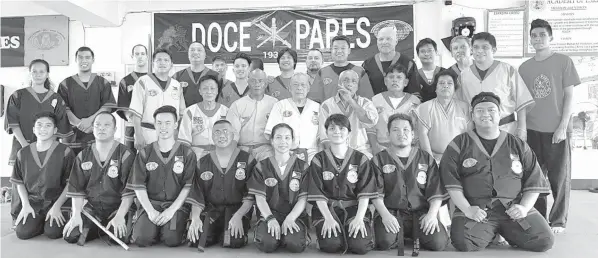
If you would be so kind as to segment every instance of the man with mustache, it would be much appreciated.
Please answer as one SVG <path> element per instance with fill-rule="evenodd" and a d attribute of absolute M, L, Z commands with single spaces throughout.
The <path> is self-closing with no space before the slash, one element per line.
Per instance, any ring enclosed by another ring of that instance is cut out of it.
<path fill-rule="evenodd" d="M 320 103 L 334 96 L 338 93 L 338 89 L 340 74 L 345 71 L 350 70 L 355 71 L 359 78 L 358 85 L 359 96 L 370 99 L 374 96 L 367 74 L 363 68 L 350 63 L 348 59 L 351 52 L 350 44 L 350 40 L 347 36 L 339 35 L 331 39 L 331 54 L 334 63 L 319 70 L 318 75 L 312 84 L 308 98 Z"/>
<path fill-rule="evenodd" d="M 76 52 L 76 59 L 79 69 L 78 73 L 63 80 L 60 84 L 58 92 L 66 104 L 67 110 L 66 110 L 69 121 L 74 128 L 74 135 L 73 139 L 69 139 L 67 144 L 76 154 L 94 141 L 93 131 L 93 121 L 98 114 L 104 111 L 113 112 L 116 107 L 116 102 L 109 81 L 102 77 L 92 73 L 92 66 L 95 60 L 94 52 L 88 47 L 82 46 Z"/>
<path fill-rule="evenodd" d="M 138 44 L 133 47 L 131 56 L 135 61 L 135 66 L 134 71 L 122 79 L 119 84 L 119 90 L 117 104 L 118 107 L 117 114 L 125 121 L 124 144 L 134 152 L 132 153 L 136 153 L 134 146 L 134 126 L 132 121 L 128 120 L 127 114 L 131 101 L 133 88 L 136 81 L 142 76 L 146 75 L 148 70 L 147 61 L 147 49 L 144 45 Z"/>
<path fill-rule="evenodd" d="M 362 66 L 365 70 L 369 78 L 373 91 L 374 95 L 387 91 L 385 83 L 385 73 L 392 64 L 398 63 L 407 68 L 407 74 L 408 84 L 404 87 L 404 91 L 413 94 L 419 93 L 419 85 L 417 82 L 416 76 L 417 66 L 413 60 L 396 51 L 396 46 L 398 42 L 397 37 L 397 30 L 393 25 L 380 29 L 376 35 L 378 48 L 380 52 L 362 63 Z"/>
<path fill-rule="evenodd" d="M 459 80 L 461 81 L 461 89 L 457 92 L 456 97 L 461 100 L 468 103 L 474 98 L 472 97 L 483 91 L 492 92 L 502 99 L 500 108 L 502 117 L 500 123 L 501 129 L 515 135 L 524 140 L 526 139 L 526 116 L 528 111 L 532 108 L 535 103 L 529 91 L 520 75 L 514 67 L 506 63 L 494 59 L 494 54 L 497 49 L 496 39 L 492 34 L 485 32 L 481 32 L 474 35 L 472 39 L 474 58 L 474 64 L 462 72 Z"/>
<path fill-rule="evenodd" d="M 204 62 L 206 57 L 206 53 L 204 45 L 199 42 L 194 42 L 190 44 L 188 51 L 188 55 L 190 66 L 175 73 L 172 78 L 178 81 L 182 87 L 186 106 L 190 106 L 194 104 L 202 101 L 202 97 L 199 93 L 199 82 L 202 77 L 209 75 L 218 76 L 218 73 L 205 66 Z"/>
<path fill-rule="evenodd" d="M 323 65 L 324 59 L 323 53 L 319 49 L 313 48 L 308 51 L 306 59 L 307 74 L 309 77 L 309 86 L 313 85 L 313 83 L 322 65 Z"/>
<path fill-rule="evenodd" d="M 168 74 L 172 66 L 171 55 L 166 49 L 156 49 L 152 57 L 155 73 L 151 73 L 143 76 L 134 84 L 133 93 L 129 110 L 129 120 L 132 120 L 135 128 L 135 148 L 139 150 L 148 144 L 157 140 L 157 135 L 155 130 L 153 113 L 159 108 L 166 105 L 172 106 L 176 108 L 178 117 L 180 117 L 186 106 L 183 96 L 183 90 L 179 82 L 169 77 Z"/>

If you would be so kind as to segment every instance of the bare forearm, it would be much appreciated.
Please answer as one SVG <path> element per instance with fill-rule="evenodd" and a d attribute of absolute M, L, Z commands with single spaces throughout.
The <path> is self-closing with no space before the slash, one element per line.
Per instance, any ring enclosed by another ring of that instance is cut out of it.
<path fill-rule="evenodd" d="M 362 123 L 371 124 L 372 122 L 373 121 L 369 118 L 367 113 L 365 109 L 357 104 L 355 103 L 356 104 L 352 104 L 354 111 L 358 118 Z"/>
<path fill-rule="evenodd" d="M 85 199 L 81 197 L 76 197 L 72 198 L 72 211 L 73 215 L 80 215 L 82 211 L 84 205 L 84 201 Z"/>
<path fill-rule="evenodd" d="M 523 109 L 517 112 L 517 129 L 526 131 L 525 130 L 527 129 L 526 122 L 527 110 L 525 109 Z"/>
<path fill-rule="evenodd" d="M 378 198 L 372 200 L 372 202 L 375 208 L 378 212 L 379 214 L 384 215 L 391 215 L 390 211 L 389 211 L 385 205 L 382 197 L 378 197 Z"/>
<path fill-rule="evenodd" d="M 198 219 L 199 219 L 202 212 L 203 212 L 203 208 L 196 205 L 193 205 L 191 211 L 191 216 L 190 214 L 191 219 L 197 218 Z"/>
<path fill-rule="evenodd" d="M 121 203 L 118 210 L 116 214 L 116 216 L 124 217 L 126 215 L 130 208 L 133 202 L 134 198 L 134 197 L 130 196 L 132 197 L 127 197 L 121 200 Z"/>
<path fill-rule="evenodd" d="M 155 210 L 149 199 L 148 195 L 146 190 L 135 190 L 135 193 L 137 198 L 144 209 L 144 210 L 148 211 Z"/>
<path fill-rule="evenodd" d="M 243 216 L 247 214 L 253 205 L 253 201 L 245 200 L 242 205 L 237 211 L 235 214 L 235 215 L 239 216 Z"/>
<path fill-rule="evenodd" d="M 435 216 L 437 215 L 442 203 L 442 200 L 437 199 L 435 200 L 430 201 L 429 206 L 428 214 Z"/>
<path fill-rule="evenodd" d="M 183 188 L 176 199 L 175 200 L 171 205 L 169 208 L 174 208 L 172 209 L 178 210 L 181 208 L 185 201 L 190 191 L 190 187 L 183 187 Z"/>
<path fill-rule="evenodd" d="M 17 191 L 23 206 L 31 206 L 28 197 L 28 193 L 24 185 L 20 184 L 18 184 L 17 187 Z"/>
<path fill-rule="evenodd" d="M 471 206 L 467 199 L 465 197 L 463 193 L 464 192 L 459 191 L 449 190 L 448 192 L 455 205 L 462 211 L 466 210 L 467 209 Z"/>
<path fill-rule="evenodd" d="M 360 198 L 358 202 L 358 209 L 356 213 L 356 218 L 358 218 L 361 220 L 363 220 L 368 209 L 369 202 L 369 198 L 365 197 L 364 198 Z"/>
<path fill-rule="evenodd" d="M 525 207 L 529 210 L 534 207 L 534 203 L 535 204 L 538 197 L 539 197 L 539 193 L 524 193 L 520 202 L 520 206 L 521 205 Z"/>
<path fill-rule="evenodd" d="M 17 140 L 21 145 L 22 146 L 28 144 L 28 142 L 25 138 L 20 128 L 21 127 L 17 127 L 12 129 L 13 132 L 15 137 Z"/>
<path fill-rule="evenodd" d="M 67 191 L 67 188 L 65 187 L 62 192 L 61 194 L 54 204 L 54 206 L 61 207 L 63 206 L 67 199 L 66 195 Z"/>
<path fill-rule="evenodd" d="M 263 218 L 265 218 L 271 215 L 272 215 L 272 213 L 270 208 L 264 196 L 255 195 L 257 206 Z"/>
<path fill-rule="evenodd" d="M 562 114 L 561 121 L 561 127 L 567 127 L 569 123 L 571 117 L 573 113 L 573 96 L 572 92 L 570 93 L 566 92 L 564 97 L 564 101 Z"/>
<path fill-rule="evenodd" d="M 288 216 L 295 219 L 299 217 L 304 210 L 305 210 L 306 202 L 307 197 L 301 197 L 295 205 L 291 212 L 290 212 Z"/>
<path fill-rule="evenodd" d="M 316 204 L 320 212 L 326 220 L 327 219 L 333 219 L 333 217 L 331 213 L 326 201 L 316 201 Z"/>
<path fill-rule="evenodd" d="M 78 126 L 81 122 L 81 120 L 69 110 L 67 110 L 67 116 L 72 126 Z"/>
<path fill-rule="evenodd" d="M 143 132 L 141 126 L 141 118 L 137 116 L 133 115 L 133 127 L 134 125 L 135 134 L 141 134 Z"/>
<path fill-rule="evenodd" d="M 430 142 L 427 133 L 426 133 L 419 131 L 421 132 L 419 135 L 420 148 L 425 151 L 432 155 L 432 152 Z"/>

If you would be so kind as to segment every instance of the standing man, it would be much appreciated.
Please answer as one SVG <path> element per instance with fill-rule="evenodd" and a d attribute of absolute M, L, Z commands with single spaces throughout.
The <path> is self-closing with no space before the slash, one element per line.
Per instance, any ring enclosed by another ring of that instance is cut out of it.
<path fill-rule="evenodd" d="M 202 101 L 202 97 L 199 93 L 199 82 L 201 78 L 207 75 L 211 75 L 218 76 L 219 74 L 205 66 L 204 62 L 206 57 L 206 53 L 204 45 L 198 42 L 194 42 L 189 46 L 188 53 L 188 57 L 190 64 L 190 66 L 175 73 L 172 77 L 174 79 L 180 83 L 182 87 L 186 106 L 190 106 L 194 104 Z"/>
<path fill-rule="evenodd" d="M 166 49 L 157 49 L 152 56 L 155 73 L 151 73 L 141 77 L 134 85 L 133 93 L 129 110 L 129 120 L 132 120 L 135 128 L 135 148 L 138 150 L 150 143 L 156 141 L 158 137 L 154 125 L 154 119 L 153 115 L 156 110 L 161 107 L 167 105 L 174 106 L 177 110 L 177 116 L 183 112 L 186 107 L 183 96 L 183 90 L 178 81 L 170 78 L 168 74 L 172 66 L 171 55 Z"/>
<path fill-rule="evenodd" d="M 313 85 L 315 79 L 324 62 L 324 59 L 323 54 L 320 49 L 313 48 L 308 51 L 306 59 L 307 74 L 309 77 L 309 86 Z"/>
<path fill-rule="evenodd" d="M 542 215 L 548 219 L 554 233 L 558 234 L 564 232 L 567 221 L 570 191 L 571 169 L 571 151 L 569 141 L 570 133 L 568 129 L 573 109 L 573 88 L 581 83 L 575 67 L 570 57 L 551 50 L 550 44 L 553 38 L 551 25 L 544 20 L 538 19 L 531 22 L 530 36 L 531 42 L 537 54 L 519 67 L 519 73 L 526 84 L 536 103 L 527 116 L 527 125 L 528 143 L 537 156 L 541 166 L 550 183 L 554 201 L 549 217 L 547 217 L 547 201 L 546 197 L 540 197 L 536 203 L 535 207 Z"/>
<path fill-rule="evenodd" d="M 404 91 L 415 95 L 419 94 L 419 85 L 417 82 L 416 75 L 417 67 L 414 61 L 396 51 L 396 46 L 398 42 L 397 37 L 397 29 L 393 25 L 380 29 L 376 35 L 377 39 L 377 45 L 380 52 L 362 63 L 362 66 L 365 70 L 369 78 L 374 94 L 378 94 L 387 91 L 385 83 L 385 74 L 388 68 L 393 64 L 398 63 L 404 66 L 407 70 L 407 74 L 408 84 L 404 87 Z"/>
<path fill-rule="evenodd" d="M 371 99 L 374 95 L 367 74 L 363 68 L 350 63 L 348 57 L 351 51 L 350 44 L 350 40 L 347 36 L 339 35 L 332 38 L 331 45 L 331 54 L 334 63 L 319 70 L 318 75 L 312 84 L 308 98 L 320 103 L 334 96 L 338 93 L 338 87 L 340 80 L 340 74 L 345 71 L 350 70 L 355 71 L 358 76 L 359 95 L 365 98 Z"/>
<path fill-rule="evenodd" d="M 231 107 L 232 103 L 244 96 L 246 96 L 249 90 L 248 83 L 248 77 L 250 69 L 251 62 L 251 58 L 247 54 L 243 53 L 237 53 L 233 62 L 233 72 L 236 78 L 235 82 L 230 81 L 222 86 L 222 90 L 220 91 L 219 102 L 227 107 Z"/>
<path fill-rule="evenodd" d="M 416 51 L 420 60 L 422 64 L 422 68 L 418 70 L 418 76 L 417 80 L 419 84 L 420 92 L 420 98 L 422 103 L 430 100 L 436 97 L 436 88 L 435 75 L 441 71 L 446 69 L 435 65 L 437 53 L 437 45 L 435 41 L 429 38 L 424 38 L 418 42 L 416 47 Z"/>
<path fill-rule="evenodd" d="M 226 118 L 232 125 L 235 131 L 239 133 L 236 139 L 241 149 L 250 153 L 259 161 L 267 157 L 272 155 L 272 148 L 269 143 L 268 139 L 265 134 L 265 129 L 269 115 L 274 105 L 278 100 L 272 96 L 265 95 L 266 81 L 267 76 L 262 70 L 256 69 L 249 74 L 249 94 L 234 102 L 231 106 Z"/>
<path fill-rule="evenodd" d="M 323 102 L 320 108 L 319 117 L 319 123 L 320 129 L 319 133 L 320 141 L 322 145 L 322 149 L 326 149 L 330 143 L 327 135 L 324 121 L 326 121 L 331 114 L 343 114 L 349 119 L 352 129 L 348 137 L 348 146 L 363 153 L 370 159 L 373 155 L 372 150 L 368 140 L 366 129 L 374 127 L 377 124 L 379 117 L 377 110 L 372 101 L 357 94 L 359 81 L 360 81 L 358 73 L 353 70 L 342 71 L 339 77 L 338 84 L 338 92 L 332 97 Z"/>
<path fill-rule="evenodd" d="M 489 92 L 482 92 L 472 98 L 472 119 L 475 125 L 475 129 L 459 135 L 450 142 L 440 162 L 440 174 L 442 182 L 457 208 L 453 217 L 451 229 L 452 244 L 458 251 L 476 251 L 485 249 L 498 232 L 511 244 L 525 250 L 541 252 L 551 249 L 554 242 L 554 236 L 547 222 L 533 207 L 539 195 L 545 195 L 550 193 L 548 182 L 544 176 L 533 152 L 525 142 L 511 134 L 499 129 L 501 99 L 496 94 Z"/>
<path fill-rule="evenodd" d="M 136 61 L 134 71 L 129 74 L 122 79 L 119 84 L 119 90 L 117 104 L 118 109 L 117 114 L 125 121 L 124 144 L 135 153 L 136 153 L 134 146 L 134 126 L 131 120 L 128 120 L 127 113 L 128 113 L 133 92 L 134 85 L 140 77 L 146 75 L 148 71 L 147 61 L 147 49 L 144 45 L 138 44 L 133 47 L 131 57 Z"/>
<path fill-rule="evenodd" d="M 82 216 L 82 210 L 86 211 L 108 228 L 113 228 L 114 235 L 127 243 L 129 234 L 131 230 L 132 216 L 130 209 L 134 198 L 134 193 L 129 191 L 125 192 L 125 188 L 135 156 L 126 146 L 115 141 L 114 136 L 116 129 L 116 118 L 107 112 L 101 112 L 94 121 L 94 135 L 96 139 L 95 143 L 80 152 L 76 159 L 68 181 L 67 196 L 72 198 L 72 216 L 63 231 L 64 239 L 70 243 L 84 242 L 97 238 L 100 232 L 99 228 L 86 217 Z M 85 200 L 89 201 L 84 205 Z"/>
<path fill-rule="evenodd" d="M 178 122 L 178 110 L 172 106 L 164 106 L 157 109 L 153 115 L 157 130 L 158 140 L 140 149 L 135 159 L 132 171 L 127 184 L 127 189 L 134 192 L 141 205 L 140 210 L 137 215 L 137 220 L 133 226 L 132 241 L 140 247 L 149 246 L 159 241 L 170 247 L 179 246 L 183 241 L 189 213 L 189 207 L 184 204 L 190 190 L 196 167 L 196 156 L 191 148 L 176 141 L 174 135 Z"/>
<path fill-rule="evenodd" d="M 60 84 L 58 92 L 66 104 L 66 110 L 68 118 L 74 130 L 74 138 L 67 143 L 75 153 L 77 153 L 94 141 L 93 131 L 93 121 L 96 115 L 103 111 L 107 111 L 112 112 L 116 106 L 116 102 L 109 81 L 102 77 L 92 73 L 92 66 L 95 60 L 94 53 L 89 47 L 82 46 L 76 52 L 76 59 L 79 69 L 78 73 L 63 80 Z"/>
<path fill-rule="evenodd" d="M 456 60 L 455 64 L 448 68 L 454 75 L 455 78 L 459 78 L 463 70 L 469 69 L 473 62 L 471 58 L 471 39 L 467 37 L 462 35 L 458 35 L 451 39 L 450 46 L 450 50 L 452 57 Z M 459 80 L 455 81 L 456 87 L 460 88 Z"/>
<path fill-rule="evenodd" d="M 500 97 L 501 101 L 501 120 L 499 124 L 502 130 L 515 135 L 524 140 L 526 139 L 526 116 L 529 109 L 534 106 L 534 101 L 530 93 L 523 80 L 514 67 L 506 63 L 494 59 L 494 54 L 497 50 L 496 39 L 492 34 L 485 32 L 480 32 L 473 36 L 474 63 L 469 69 L 462 71 L 460 78 L 461 87 L 456 97 L 465 102 L 470 103 L 474 96 L 482 92 L 492 92 Z"/>
<path fill-rule="evenodd" d="M 218 89 L 219 94 L 221 93 L 222 87 L 230 82 L 227 78 L 226 80 L 226 75 L 228 68 L 226 61 L 223 56 L 217 55 L 212 58 L 212 70 L 216 71 L 218 74 L 218 80 L 219 78 L 218 84 L 219 88 Z"/>
<path fill-rule="evenodd" d="M 274 97 L 280 100 L 286 99 L 291 97 L 290 86 L 291 78 L 295 72 L 297 61 L 297 52 L 290 48 L 284 48 L 278 52 L 277 61 L 281 74 L 269 82 L 266 90 L 266 94 Z"/>

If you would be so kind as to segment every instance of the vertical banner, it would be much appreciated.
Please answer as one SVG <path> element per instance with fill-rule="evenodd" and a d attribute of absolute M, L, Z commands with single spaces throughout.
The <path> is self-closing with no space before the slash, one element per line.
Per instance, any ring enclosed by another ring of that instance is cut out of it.
<path fill-rule="evenodd" d="M 64 16 L 37 16 L 33 17 L 13 17 L 1 19 L 0 51 L 0 67 L 14 67 L 25 66 L 31 61 L 35 59 L 44 59 L 51 65 L 68 65 L 68 44 L 69 22 L 68 17 Z"/>
<path fill-rule="evenodd" d="M 1 18 L 0 43 L 0 67 L 8 67 L 23 66 L 24 62 L 24 46 L 23 44 L 25 36 L 24 27 L 25 21 L 25 17 L 14 17 L 10 18 Z"/>
<path fill-rule="evenodd" d="M 304 61 L 309 49 L 317 48 L 324 52 L 325 59 L 329 61 L 331 39 L 337 35 L 346 35 L 352 40 L 349 61 L 362 61 L 378 52 L 376 34 L 381 27 L 396 26 L 398 42 L 397 51 L 413 59 L 414 38 L 413 31 L 413 5 L 390 6 L 338 9 L 275 11 L 263 11 L 220 13 L 155 13 L 153 17 L 153 42 L 155 47 L 169 49 L 173 54 L 173 61 L 176 65 L 189 63 L 187 51 L 191 42 L 198 41 L 206 46 L 206 62 L 210 62 L 213 56 L 220 55 L 231 60 L 235 52 L 245 52 L 253 58 L 261 58 L 264 62 L 275 63 L 277 56 L 277 52 L 286 47 L 297 50 L 300 62 Z"/>

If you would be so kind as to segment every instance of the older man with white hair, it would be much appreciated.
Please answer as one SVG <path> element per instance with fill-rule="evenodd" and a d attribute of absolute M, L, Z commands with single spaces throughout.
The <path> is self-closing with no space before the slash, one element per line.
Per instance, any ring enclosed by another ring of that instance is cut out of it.
<path fill-rule="evenodd" d="M 373 157 L 367 134 L 366 129 L 374 127 L 377 123 L 379 118 L 377 110 L 372 101 L 356 94 L 358 89 L 359 79 L 358 73 L 353 70 L 346 70 L 341 73 L 339 77 L 338 89 L 338 93 L 334 96 L 324 101 L 320 107 L 319 118 L 320 129 L 319 138 L 324 149 L 328 143 L 326 131 L 324 127 L 324 123 L 329 116 L 336 113 L 343 114 L 349 118 L 351 125 L 349 137 L 349 147 L 363 153 L 369 158 Z"/>
<path fill-rule="evenodd" d="M 309 76 L 304 73 L 296 73 L 291 77 L 290 86 L 290 92 L 292 97 L 278 101 L 273 107 L 267 122 L 265 132 L 267 138 L 271 137 L 272 128 L 280 123 L 285 123 L 291 126 L 295 135 L 294 138 L 293 148 L 298 157 L 309 162 L 318 151 L 318 146 L 317 142 L 318 136 L 318 124 L 320 104 L 317 103 L 307 98 L 307 94 L 310 89 Z"/>
<path fill-rule="evenodd" d="M 381 29 L 376 34 L 379 53 L 369 58 L 362 63 L 362 66 L 368 75 L 374 94 L 375 95 L 387 91 L 387 88 L 384 81 L 384 75 L 387 69 L 393 64 L 398 63 L 407 68 L 407 79 L 409 80 L 407 85 L 404 89 L 405 92 L 414 93 L 420 92 L 419 85 L 416 78 L 417 72 L 417 66 L 413 60 L 396 51 L 396 46 L 398 42 L 397 35 L 397 29 L 393 26 L 389 26 Z"/>
<path fill-rule="evenodd" d="M 462 71 L 469 68 L 473 62 L 472 58 L 471 45 L 471 39 L 465 36 L 459 35 L 451 39 L 450 46 L 450 50 L 452 57 L 456 60 L 455 64 L 448 68 L 449 71 L 454 74 L 457 79 L 460 76 Z M 459 79 L 454 83 L 456 83 L 456 88 L 460 87 L 459 83 Z"/>

